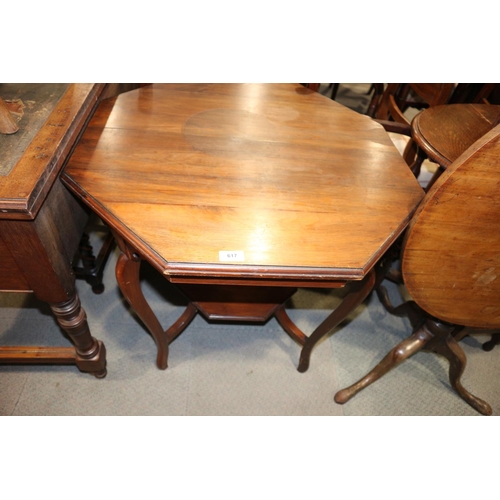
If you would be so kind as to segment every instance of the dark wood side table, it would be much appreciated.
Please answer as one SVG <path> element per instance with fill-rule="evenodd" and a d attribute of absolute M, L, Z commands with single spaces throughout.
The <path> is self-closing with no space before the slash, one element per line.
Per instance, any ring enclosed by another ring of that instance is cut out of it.
<path fill-rule="evenodd" d="M 91 336 L 84 310 L 75 289 L 71 263 L 88 217 L 88 212 L 67 190 L 60 182 L 59 172 L 96 107 L 99 99 L 106 86 L 102 84 L 54 84 L 28 85 L 1 84 L 0 91 L 3 99 L 11 104 L 15 103 L 18 117 L 22 114 L 17 134 L 0 136 L 0 290 L 11 292 L 32 292 L 41 300 L 48 302 L 59 324 L 74 343 L 74 347 L 15 346 L 0 347 L 0 363 L 24 363 L 75 364 L 81 371 L 90 373 L 100 378 L 106 375 L 106 354 L 104 344 Z"/>
<path fill-rule="evenodd" d="M 274 315 L 288 334 L 302 346 L 298 371 L 306 371 L 313 346 L 347 316 L 367 296 L 374 284 L 373 266 L 402 232 L 424 193 L 380 124 L 298 84 L 270 85 L 170 85 L 147 86 L 101 103 L 63 173 L 62 181 L 112 227 L 121 250 L 116 270 L 118 283 L 126 298 L 149 329 L 158 346 L 157 366 L 167 368 L 168 345 L 183 331 L 198 311 L 210 320 L 265 322 Z M 339 307 L 308 337 L 288 317 L 283 303 L 300 287 L 340 288 L 351 282 L 353 287 Z M 138 269 L 144 258 L 191 299 L 186 311 L 165 332 L 141 292 Z"/>

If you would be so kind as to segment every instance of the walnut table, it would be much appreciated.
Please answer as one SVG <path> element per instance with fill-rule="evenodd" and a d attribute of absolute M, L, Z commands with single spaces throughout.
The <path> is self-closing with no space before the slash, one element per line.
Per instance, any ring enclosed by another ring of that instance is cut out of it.
<path fill-rule="evenodd" d="M 274 315 L 287 333 L 302 346 L 298 371 L 307 370 L 312 347 L 347 316 L 371 291 L 374 281 L 373 266 L 404 229 L 424 193 L 381 125 L 297 84 L 249 84 L 183 85 L 171 84 L 146 87 L 102 101 L 63 173 L 63 182 L 111 226 L 121 250 L 116 270 L 119 287 L 156 340 L 158 348 L 157 366 L 167 368 L 168 344 L 186 327 L 198 311 L 210 320 L 251 321 L 264 322 Z M 298 287 L 339 288 L 350 282 L 352 288 L 338 308 L 308 337 L 289 318 L 283 305 Z M 165 332 L 140 291 L 139 264 L 144 258 L 191 300 L 186 310 Z"/>

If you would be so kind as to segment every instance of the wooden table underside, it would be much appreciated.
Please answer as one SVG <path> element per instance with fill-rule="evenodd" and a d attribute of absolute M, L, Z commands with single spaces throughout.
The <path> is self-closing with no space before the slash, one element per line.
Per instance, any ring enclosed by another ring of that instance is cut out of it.
<path fill-rule="evenodd" d="M 307 370 L 311 348 L 369 294 L 374 281 L 372 267 L 401 233 L 424 193 L 383 129 L 371 120 L 298 85 L 226 85 L 153 85 L 101 103 L 63 174 L 63 182 L 111 227 L 122 252 L 115 271 L 122 292 L 151 332 L 158 346 L 157 366 L 166 369 L 168 344 L 188 325 L 198 311 L 210 320 L 265 321 L 274 315 L 289 335 L 303 347 L 298 370 Z M 284 303 L 300 287 L 339 288 L 351 282 L 352 289 L 341 305 L 308 337 L 295 326 L 285 312 Z M 140 291 L 139 270 L 143 258 L 175 285 L 191 300 L 184 314 L 165 332 Z M 239 262 L 221 262 L 219 251 L 235 251 L 243 256 Z"/>
<path fill-rule="evenodd" d="M 142 257 L 135 249 L 116 233 L 113 233 L 121 251 L 116 267 L 116 276 L 119 287 L 129 303 L 146 326 L 157 344 L 157 367 L 166 370 L 168 359 L 168 346 L 179 334 L 183 332 L 199 311 L 208 320 L 254 322 L 263 323 L 274 316 L 289 336 L 303 346 L 297 371 L 303 372 L 307 370 L 312 350 L 317 343 L 343 321 L 351 311 L 361 304 L 372 290 L 375 282 L 375 275 L 372 269 L 363 280 L 353 284 L 341 303 L 308 337 L 292 322 L 285 309 L 285 303 L 298 289 L 293 286 L 276 286 L 275 280 L 263 280 L 256 286 L 254 281 L 234 280 L 232 284 L 207 283 L 206 279 L 197 280 L 193 279 L 183 284 L 184 279 L 174 280 L 179 290 L 189 299 L 189 303 L 182 315 L 165 331 L 142 293 L 139 276 Z M 326 284 L 330 288 L 341 288 L 347 283 L 339 281 Z M 313 286 L 313 284 L 304 282 L 301 286 Z"/>

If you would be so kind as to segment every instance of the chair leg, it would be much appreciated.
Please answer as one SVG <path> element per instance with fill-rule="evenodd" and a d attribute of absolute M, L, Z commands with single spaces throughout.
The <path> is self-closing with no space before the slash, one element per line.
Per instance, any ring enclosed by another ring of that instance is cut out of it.
<path fill-rule="evenodd" d="M 416 178 L 418 178 L 420 174 L 423 161 L 427 158 L 427 156 L 422 149 L 417 147 L 416 143 L 411 139 L 407 146 L 404 153 L 405 159 L 410 167 L 411 171 L 412 171 Z"/>
<path fill-rule="evenodd" d="M 495 334 L 491 336 L 491 339 L 483 344 L 482 347 L 484 351 L 491 351 L 496 345 L 500 344 L 500 334 Z"/>
<path fill-rule="evenodd" d="M 431 178 L 427 184 L 425 188 L 425 191 L 428 192 L 432 186 L 443 172 L 445 171 L 444 167 L 440 166 L 438 166 L 438 167 Z"/>
<path fill-rule="evenodd" d="M 83 233 L 79 246 L 79 254 L 81 258 L 83 267 L 81 271 L 79 269 L 75 271 L 76 276 L 84 278 L 91 286 L 94 293 L 101 294 L 104 290 L 104 286 L 102 283 L 102 274 L 99 276 L 96 275 L 96 258 L 93 252 L 93 248 L 90 242 L 89 234 Z"/>
<path fill-rule="evenodd" d="M 378 83 L 372 83 L 370 88 L 367 94 L 370 95 L 373 91 L 373 95 L 369 104 L 366 114 L 371 117 L 375 118 L 382 96 L 384 92 L 384 84 Z"/>
<path fill-rule="evenodd" d="M 73 264 L 73 268 L 76 278 L 80 278 L 85 279 L 88 284 L 92 286 L 92 291 L 96 294 L 101 294 L 104 290 L 103 277 L 104 269 L 110 254 L 114 246 L 114 240 L 113 236 L 109 230 L 103 226 L 99 226 L 95 228 L 107 230 L 107 234 L 97 257 L 93 254 L 93 248 L 90 242 L 90 239 L 87 233 L 83 234 L 79 244 L 78 253 Z M 82 267 L 75 266 L 79 256 L 81 260 Z"/>
<path fill-rule="evenodd" d="M 336 97 L 339 87 L 339 83 L 334 83 L 330 85 L 332 85 L 332 88 L 331 99 L 334 100 L 336 99 Z"/>

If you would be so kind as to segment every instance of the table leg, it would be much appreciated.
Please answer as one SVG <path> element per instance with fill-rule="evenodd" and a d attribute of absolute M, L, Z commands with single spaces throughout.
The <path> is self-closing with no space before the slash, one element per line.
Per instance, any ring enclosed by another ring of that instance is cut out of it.
<path fill-rule="evenodd" d="M 357 306 L 361 304 L 372 290 L 375 283 L 375 272 L 373 269 L 363 280 L 352 284 L 353 289 L 348 293 L 342 302 L 313 332 L 310 336 L 304 336 L 305 339 L 299 334 L 300 330 L 289 320 L 294 327 L 293 330 L 287 322 L 283 312 L 275 316 L 285 330 L 290 335 L 303 345 L 300 357 L 298 368 L 298 372 L 304 372 L 308 369 L 312 350 L 315 345 L 327 334 L 342 322 Z"/>
<path fill-rule="evenodd" d="M 443 336 L 436 344 L 432 350 L 437 353 L 442 355 L 450 362 L 449 375 L 450 384 L 461 398 L 480 413 L 484 415 L 492 415 L 492 409 L 488 403 L 473 395 L 467 390 L 463 386 L 461 382 L 461 378 L 466 366 L 466 355 L 462 348 L 449 332 Z"/>
<path fill-rule="evenodd" d="M 290 318 L 286 312 L 284 304 L 282 304 L 275 313 L 275 317 L 278 322 L 289 336 L 301 345 L 304 346 L 308 338 L 293 322 Z"/>
<path fill-rule="evenodd" d="M 412 333 L 412 335 L 395 346 L 371 371 L 358 381 L 350 386 L 337 392 L 333 399 L 340 404 L 344 404 L 358 393 L 410 357 L 421 350 L 431 351 L 444 356 L 450 362 L 449 377 L 451 385 L 462 399 L 479 412 L 485 415 L 492 415 L 491 406 L 486 402 L 474 396 L 461 385 L 461 377 L 466 367 L 466 357 L 464 352 L 452 335 L 455 326 L 440 323 L 429 317 L 426 322 Z"/>
<path fill-rule="evenodd" d="M 391 370 L 399 365 L 405 360 L 423 348 L 433 337 L 431 333 L 424 325 L 415 332 L 409 337 L 398 344 L 367 374 L 360 380 L 348 387 L 337 392 L 334 397 L 335 402 L 342 404 L 347 402 L 359 392 L 379 379 Z"/>
<path fill-rule="evenodd" d="M 75 293 L 67 301 L 49 304 L 60 326 L 69 336 L 75 345 L 76 351 L 76 355 L 74 361 L 79 369 L 84 372 L 88 372 L 94 375 L 98 378 L 103 378 L 106 374 L 106 353 L 104 344 L 93 337 L 90 332 L 85 311 L 81 305 L 78 295 Z"/>
<path fill-rule="evenodd" d="M 11 364 L 76 364 L 79 369 L 101 378 L 106 375 L 106 351 L 103 343 L 92 337 L 85 313 L 75 288 L 75 281 L 69 262 L 80 236 L 78 228 L 83 224 L 86 215 L 78 210 L 78 206 L 60 184 L 56 183 L 35 219 L 24 221 L 0 221 L 0 234 L 13 259 L 26 281 L 18 290 L 25 291 L 32 290 L 38 299 L 49 304 L 60 326 L 69 336 L 74 346 L 69 347 L 23 346 L 0 346 L 0 362 Z"/>
<path fill-rule="evenodd" d="M 139 277 L 140 272 L 141 258 L 119 235 L 114 234 L 116 240 L 119 246 L 121 253 L 116 266 L 116 276 L 119 287 L 128 302 L 152 335 L 157 347 L 157 366 L 161 369 L 166 369 L 168 365 L 168 344 L 182 332 L 189 324 L 197 313 L 196 308 L 190 303 L 182 315 L 168 330 L 164 331 L 158 319 L 145 298 L 141 289 Z"/>
<path fill-rule="evenodd" d="M 77 294 L 73 292 L 68 300 L 49 304 L 60 326 L 69 336 L 75 346 L 69 347 L 52 347 L 24 345 L 20 346 L 0 346 L 0 362 L 10 364 L 46 364 L 67 365 L 76 364 L 80 371 L 88 373 L 98 378 L 106 377 L 106 350 L 104 344 L 92 337 L 87 321 L 86 314 L 81 305 Z"/>
<path fill-rule="evenodd" d="M 371 292 L 375 283 L 375 273 L 373 269 L 362 281 L 351 284 L 352 289 L 337 308 L 330 315 L 310 336 L 306 336 L 291 320 L 285 311 L 284 303 L 296 291 L 296 287 L 246 286 L 176 283 L 190 301 L 186 309 L 179 319 L 165 332 L 143 294 L 140 285 L 139 277 L 141 257 L 124 239 L 114 232 L 115 239 L 121 251 L 116 267 L 116 276 L 119 287 L 128 302 L 148 329 L 157 344 L 157 366 L 161 369 L 167 369 L 168 344 L 187 327 L 196 314 L 200 311 L 208 320 L 225 321 L 241 321 L 264 322 L 273 315 L 290 337 L 299 343 L 302 347 L 298 368 L 298 372 L 305 372 L 308 368 L 312 349 L 321 339 L 345 319 Z"/>

